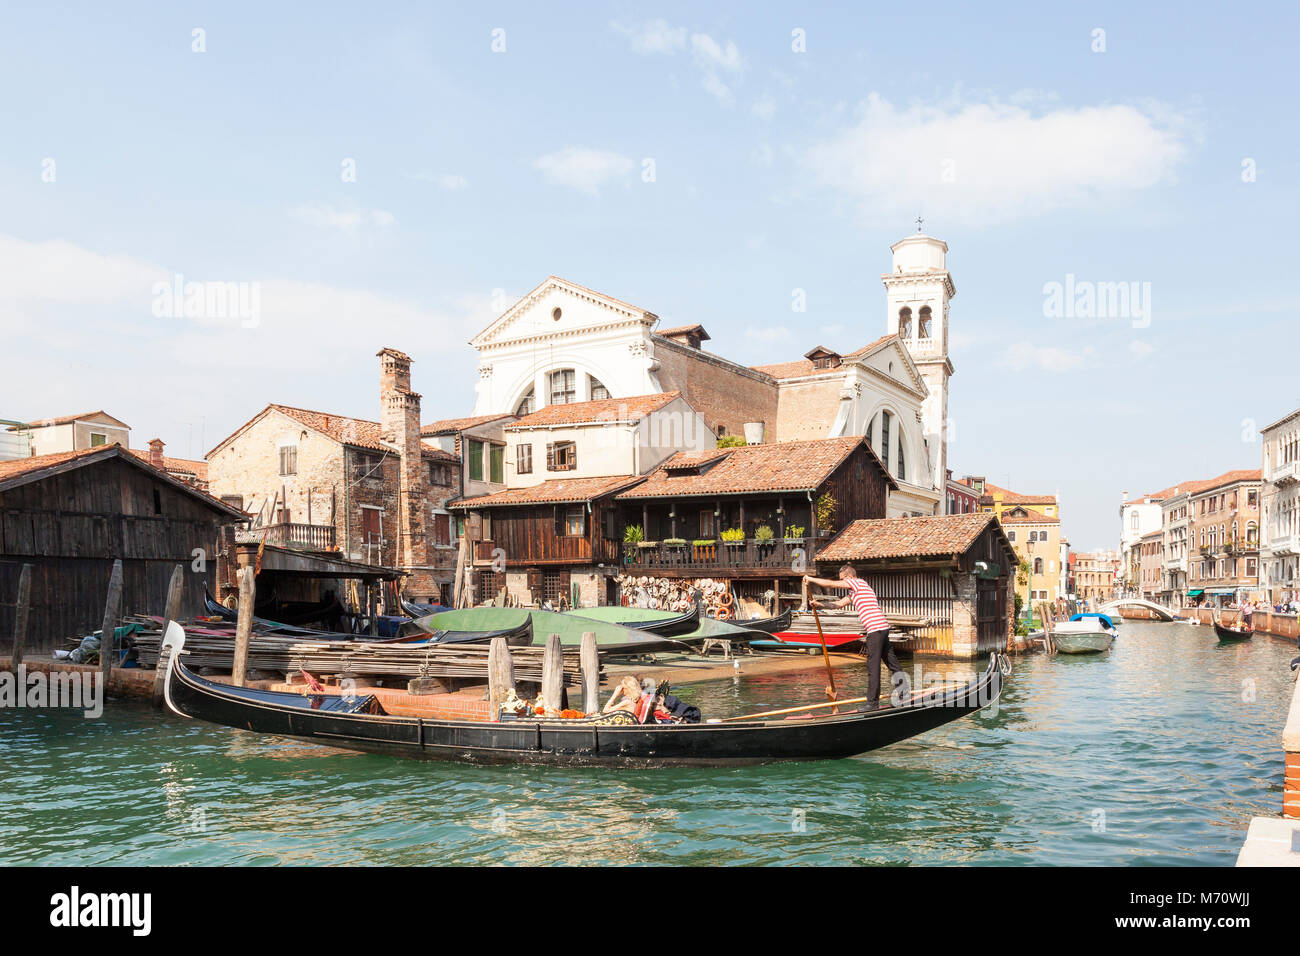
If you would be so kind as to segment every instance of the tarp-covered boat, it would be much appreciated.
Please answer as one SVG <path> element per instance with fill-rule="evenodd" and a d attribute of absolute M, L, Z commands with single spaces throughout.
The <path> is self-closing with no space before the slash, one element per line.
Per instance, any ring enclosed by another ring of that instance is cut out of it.
<path fill-rule="evenodd" d="M 684 636 L 697 630 L 700 617 L 699 603 L 692 603 L 691 608 L 684 612 L 657 609 L 626 607 L 617 605 L 577 608 L 564 613 L 642 630 L 647 630 L 665 636 L 685 640 Z"/>
<path fill-rule="evenodd" d="M 467 762 L 646 767 L 683 765 L 728 766 L 849 757 L 881 748 L 947 724 L 996 701 L 1010 666 L 1000 654 L 991 655 L 987 668 L 966 686 L 926 691 L 898 706 L 869 711 L 794 718 L 756 717 L 732 722 L 602 725 L 589 720 L 523 719 L 504 721 L 448 720 L 388 715 L 374 696 L 350 698 L 284 693 L 235 687 L 206 680 L 192 673 L 180 660 L 185 637 L 182 627 L 170 623 L 164 645 L 171 648 L 163 693 L 169 708 L 177 714 L 239 729 L 300 738 L 336 748 L 426 759 L 458 760 Z"/>
<path fill-rule="evenodd" d="M 583 632 L 594 632 L 598 649 L 603 654 L 627 655 L 686 649 L 681 641 L 644 630 L 579 616 L 530 608 L 510 608 L 489 606 L 446 611 L 418 619 L 403 626 L 402 635 L 408 636 L 416 629 L 426 631 L 447 630 L 466 633 L 498 631 L 519 626 L 526 620 L 531 619 L 532 644 L 544 646 L 549 634 L 559 634 L 563 646 L 580 647 Z"/>

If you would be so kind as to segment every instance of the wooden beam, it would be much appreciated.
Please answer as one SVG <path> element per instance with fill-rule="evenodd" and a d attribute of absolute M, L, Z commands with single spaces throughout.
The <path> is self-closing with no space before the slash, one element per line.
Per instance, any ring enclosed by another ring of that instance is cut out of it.
<path fill-rule="evenodd" d="M 543 659 L 542 682 L 541 693 L 548 708 L 561 709 L 564 686 L 563 661 L 561 640 L 558 634 L 551 634 L 547 637 Z"/>
<path fill-rule="evenodd" d="M 587 714 L 594 714 L 600 711 L 599 693 L 600 689 L 600 665 L 595 632 L 583 632 L 581 642 L 581 662 L 583 693 L 583 711 Z"/>
<path fill-rule="evenodd" d="M 15 675 L 22 663 L 25 645 L 29 614 L 31 583 L 33 568 L 31 564 L 24 564 L 21 569 L 15 607 L 15 625 L 11 665 Z"/>
<path fill-rule="evenodd" d="M 256 587 L 254 570 L 251 566 L 238 569 L 239 599 L 232 673 L 232 685 L 240 687 L 245 686 L 247 661 L 253 621 Z"/>
<path fill-rule="evenodd" d="M 494 705 L 498 705 L 506 700 L 515 689 L 513 658 L 505 637 L 495 637 L 490 640 L 488 667 L 489 701 Z M 492 719 L 496 719 L 495 711 Z"/>
<path fill-rule="evenodd" d="M 162 627 L 165 634 L 169 621 L 179 621 L 184 585 L 184 573 L 182 564 L 178 563 L 174 567 L 170 581 L 163 615 L 164 619 Z M 163 706 L 163 694 L 167 661 L 170 655 L 170 648 L 162 648 L 155 670 L 155 676 L 151 702 L 155 710 Z"/>
<path fill-rule="evenodd" d="M 115 654 L 114 645 L 114 633 L 120 616 L 121 600 L 123 585 L 123 565 L 121 559 L 116 559 L 113 564 L 110 576 L 107 598 L 101 631 L 100 652 L 101 694 L 106 699 L 111 668 Z"/>

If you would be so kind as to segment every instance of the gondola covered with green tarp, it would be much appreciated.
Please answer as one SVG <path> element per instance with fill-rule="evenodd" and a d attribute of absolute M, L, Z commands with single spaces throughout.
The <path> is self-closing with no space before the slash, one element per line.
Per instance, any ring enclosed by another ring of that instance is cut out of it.
<path fill-rule="evenodd" d="M 584 632 L 594 632 L 598 649 L 602 654 L 633 655 L 685 649 L 686 645 L 678 639 L 606 621 L 569 614 L 529 608 L 478 607 L 446 611 L 421 618 L 403 625 L 402 634 L 408 634 L 414 628 L 430 632 L 441 630 L 460 632 L 494 632 L 517 627 L 531 617 L 533 645 L 544 646 L 549 635 L 558 634 L 564 647 L 579 647 Z"/>

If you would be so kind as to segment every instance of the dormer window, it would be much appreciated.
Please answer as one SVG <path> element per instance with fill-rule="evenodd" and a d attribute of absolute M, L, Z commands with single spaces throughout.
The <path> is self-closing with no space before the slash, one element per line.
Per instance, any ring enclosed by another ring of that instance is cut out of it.
<path fill-rule="evenodd" d="M 821 370 L 835 368 L 841 365 L 841 356 L 837 353 L 819 345 L 805 354 L 805 358 L 811 361 L 814 370 Z"/>

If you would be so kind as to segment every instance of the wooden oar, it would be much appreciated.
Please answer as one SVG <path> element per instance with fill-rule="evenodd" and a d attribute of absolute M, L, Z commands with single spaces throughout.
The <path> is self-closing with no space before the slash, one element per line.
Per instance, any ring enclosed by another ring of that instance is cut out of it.
<path fill-rule="evenodd" d="M 828 676 L 829 685 L 826 691 L 830 701 L 835 702 L 837 697 L 832 667 L 830 662 L 829 655 L 822 628 L 815 603 L 810 602 L 823 654 L 824 661 Z M 838 706 L 833 706 L 832 713 L 838 714 Z"/>
<path fill-rule="evenodd" d="M 757 719 L 831 707 L 870 702 L 868 697 L 859 697 L 830 702 L 803 705 L 752 714 L 721 718 L 719 722 L 726 722 Z M 927 695 L 961 688 L 967 685 L 958 682 L 946 683 L 914 692 L 909 698 L 900 702 L 899 707 L 904 707 Z"/>

